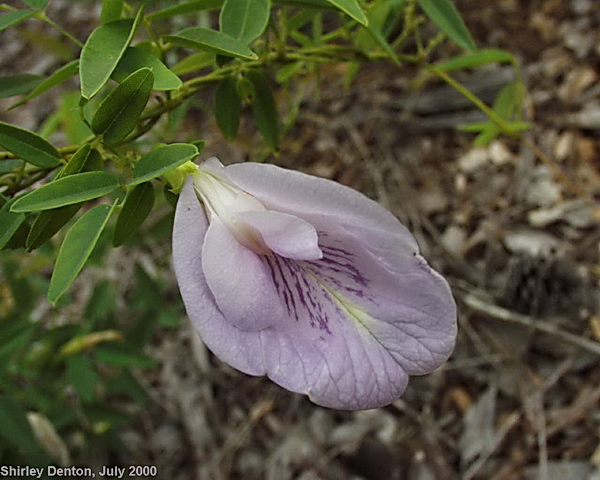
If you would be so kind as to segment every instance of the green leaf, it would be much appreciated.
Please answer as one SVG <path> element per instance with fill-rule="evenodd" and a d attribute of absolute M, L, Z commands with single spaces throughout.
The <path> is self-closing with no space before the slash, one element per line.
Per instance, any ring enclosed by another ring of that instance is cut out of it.
<path fill-rule="evenodd" d="M 517 114 L 521 105 L 523 97 L 523 86 L 519 83 L 510 83 L 503 87 L 499 93 L 493 105 L 493 109 L 499 116 L 505 120 L 511 120 L 513 116 Z"/>
<path fill-rule="evenodd" d="M 276 149 L 280 140 L 279 117 L 273 92 L 268 80 L 264 73 L 256 71 L 251 71 L 246 74 L 246 78 L 254 85 L 254 97 L 252 103 L 253 112 L 260 132 L 267 143 L 271 148 Z"/>
<path fill-rule="evenodd" d="M 23 160 L 17 159 L 6 159 L 1 161 L 0 162 L 0 174 L 11 173 L 15 172 L 23 168 L 24 164 Z"/>
<path fill-rule="evenodd" d="M 82 317 L 86 319 L 86 326 L 90 332 L 99 322 L 103 322 L 113 315 L 117 309 L 117 296 L 115 284 L 109 281 L 105 280 L 95 285 L 92 293 L 87 303 Z"/>
<path fill-rule="evenodd" d="M 67 234 L 60 249 L 50 283 L 48 294 L 48 299 L 53 305 L 63 295 L 80 272 L 93 250 L 114 208 L 114 206 L 104 205 L 99 205 L 91 209 L 79 218 Z"/>
<path fill-rule="evenodd" d="M 186 57 L 175 65 L 170 69 L 175 75 L 182 75 L 205 68 L 214 64 L 215 54 L 211 52 L 198 52 Z"/>
<path fill-rule="evenodd" d="M 237 136 L 243 104 L 237 90 L 237 81 L 232 77 L 226 77 L 220 83 L 215 95 L 215 115 L 217 124 L 226 139 L 232 140 Z"/>
<path fill-rule="evenodd" d="M 239 40 L 244 44 L 248 45 L 260 36 L 265 30 L 269 21 L 270 9 L 270 0 L 225 0 L 219 19 L 221 31 Z"/>
<path fill-rule="evenodd" d="M 348 15 L 359 23 L 365 26 L 368 26 L 368 19 L 359 3 L 355 0 L 326 0 L 331 4 Z"/>
<path fill-rule="evenodd" d="M 133 172 L 133 178 L 127 185 L 137 185 L 157 177 L 175 168 L 192 159 L 199 154 L 196 146 L 189 144 L 171 144 L 160 146 L 143 156 L 135 165 Z"/>
<path fill-rule="evenodd" d="M 100 154 L 96 150 L 92 148 L 90 144 L 86 144 L 79 149 L 71 158 L 57 177 L 57 178 L 80 173 L 87 171 L 100 170 L 102 161 Z"/>
<path fill-rule="evenodd" d="M 155 313 L 162 309 L 161 299 L 162 297 L 160 286 L 156 280 L 148 274 L 146 270 L 138 263 L 135 266 L 135 291 L 132 293 L 131 300 L 134 301 L 136 306 L 139 311 L 147 313 Z M 135 339 L 142 347 L 145 342 L 139 342 L 140 338 L 136 334 Z M 155 314 L 152 323 L 158 321 Z M 139 333 L 140 328 L 136 328 L 137 332 Z M 149 335 L 141 335 L 145 336 L 149 337 Z"/>
<path fill-rule="evenodd" d="M 321 10 L 317 9 L 305 9 L 287 19 L 286 26 L 289 32 L 296 30 L 300 30 L 307 25 L 312 22 L 314 24 L 317 17 L 321 14 Z M 334 7 L 326 3 L 327 7 L 328 7 L 334 11 Z"/>
<path fill-rule="evenodd" d="M 253 60 L 258 58 L 245 44 L 234 38 L 222 32 L 202 27 L 194 27 L 183 30 L 175 35 L 167 35 L 162 37 L 167 41 L 179 46 L 202 50 L 206 50 L 227 56 L 244 58 Z"/>
<path fill-rule="evenodd" d="M 483 131 L 490 127 L 490 125 L 495 125 L 490 121 L 485 122 L 475 122 L 467 124 L 462 124 L 457 127 L 459 131 L 471 133 L 478 133 Z M 508 126 L 512 132 L 517 132 L 524 131 L 528 130 L 532 128 L 532 124 L 527 122 L 513 121 L 515 122 L 508 122 Z"/>
<path fill-rule="evenodd" d="M 291 63 L 286 65 L 279 68 L 276 74 L 275 79 L 277 83 L 282 84 L 287 82 L 296 75 L 300 75 L 305 71 L 306 67 L 306 63 L 302 61 Z"/>
<path fill-rule="evenodd" d="M 196 147 L 198 151 L 198 154 L 202 152 L 205 147 L 206 143 L 206 141 L 204 140 L 198 140 L 194 141 L 190 144 Z"/>
<path fill-rule="evenodd" d="M 80 202 L 54 209 L 42 211 L 36 218 L 27 236 L 26 243 L 26 248 L 30 251 L 36 249 L 51 238 L 74 216 L 85 202 Z M 83 171 L 96 170 L 101 167 L 101 158 L 99 153 L 88 144 L 79 149 L 72 157 L 68 163 L 57 177 L 57 179 L 70 175 L 77 174 Z"/>
<path fill-rule="evenodd" d="M 2 14 L 0 14 L 0 32 L 25 20 L 35 15 L 36 11 L 26 9 L 28 10 L 17 10 Z"/>
<path fill-rule="evenodd" d="M 52 168 L 56 166 L 60 163 L 60 155 L 54 146 L 33 132 L 0 122 L 0 145 L 14 154 L 18 157 L 34 165 L 44 168 Z"/>
<path fill-rule="evenodd" d="M 25 212 L 47 210 L 77 203 L 97 198 L 108 194 L 115 190 L 118 186 L 118 180 L 111 174 L 104 172 L 85 172 L 64 177 L 43 186 L 19 198 L 11 207 L 11 211 L 16 212 Z"/>
<path fill-rule="evenodd" d="M 39 75 L 29 74 L 18 74 L 16 75 L 6 76 L 0 77 L 0 98 L 6 98 L 26 93 L 35 88 L 43 79 L 43 77 Z"/>
<path fill-rule="evenodd" d="M 67 365 L 67 380 L 75 389 L 84 402 L 90 402 L 94 400 L 96 396 L 96 387 L 100 380 L 89 359 L 83 355 L 80 354 L 68 357 L 66 361 Z"/>
<path fill-rule="evenodd" d="M 101 426 L 101 432 L 106 432 L 114 427 L 132 423 L 134 417 L 132 417 L 130 413 L 126 413 L 119 409 L 103 405 L 103 404 L 96 403 L 92 405 L 87 406 L 84 410 L 85 417 L 93 424 Z"/>
<path fill-rule="evenodd" d="M 77 73 L 79 69 L 79 60 L 75 60 L 64 65 L 57 70 L 49 77 L 40 82 L 31 92 L 18 102 L 10 107 L 11 109 L 21 105 L 35 97 L 36 97 L 50 89 L 62 83 Z"/>
<path fill-rule="evenodd" d="M 182 84 L 181 79 L 170 70 L 155 56 L 139 48 L 133 47 L 128 47 L 124 55 L 115 69 L 111 78 L 119 82 L 121 82 L 129 75 L 137 70 L 146 67 L 152 70 L 154 77 L 154 82 L 153 89 L 163 91 L 178 89 Z"/>
<path fill-rule="evenodd" d="M 123 368 L 117 377 L 111 378 L 107 381 L 106 388 L 107 392 L 111 395 L 126 395 L 132 399 L 137 405 L 143 405 L 148 399 L 148 394 L 145 388 L 141 386 L 131 372 Z"/>
<path fill-rule="evenodd" d="M 133 366 L 142 368 L 147 367 L 152 367 L 156 365 L 156 361 L 152 358 L 140 352 L 134 350 L 125 346 L 117 345 L 103 345 L 96 348 L 94 351 L 95 356 L 98 362 L 112 365 L 123 366 Z"/>
<path fill-rule="evenodd" d="M 428 17 L 446 34 L 461 47 L 468 51 L 473 51 L 477 48 L 470 34 L 459 13 L 451 0 L 417 0 L 419 4 Z"/>
<path fill-rule="evenodd" d="M 399 59 L 387 40 L 388 29 L 387 28 L 390 21 L 400 17 L 402 13 L 402 2 L 387 2 L 374 3 L 367 11 L 368 26 L 356 34 L 356 43 L 364 52 L 369 53 L 379 45 L 398 66 L 400 63 Z"/>
<path fill-rule="evenodd" d="M 7 321 L 8 319 L 4 318 L 1 324 L 2 326 L 2 331 L 0 335 L 0 362 L 11 357 L 15 358 L 19 352 L 29 345 L 31 344 L 31 338 L 36 326 L 28 321 L 22 321 L 18 320 L 14 321 Z"/>
<path fill-rule="evenodd" d="M 25 214 L 10 212 L 11 202 L 7 202 L 0 210 L 0 249 L 4 248 L 9 241 L 25 220 Z"/>
<path fill-rule="evenodd" d="M 27 5 L 34 9 L 39 10 L 43 9 L 47 5 L 49 0 L 23 0 Z"/>
<path fill-rule="evenodd" d="M 512 83 L 503 87 L 497 96 L 493 106 L 494 112 L 504 120 L 508 121 L 512 120 L 514 116 L 518 116 L 522 104 L 523 94 L 523 88 L 522 84 L 516 83 Z M 497 125 L 490 121 L 487 125 L 476 138 L 473 143 L 474 146 L 483 146 L 487 145 L 501 134 L 502 130 Z"/>
<path fill-rule="evenodd" d="M 154 81 L 152 71 L 148 68 L 143 68 L 131 74 L 108 95 L 99 106 L 92 119 L 91 126 L 93 132 L 97 135 L 102 135 L 105 143 L 109 145 L 114 145 L 124 139 L 135 127 L 148 101 Z"/>
<path fill-rule="evenodd" d="M 218 9 L 222 7 L 224 0 L 194 0 L 192 1 L 183 2 L 147 15 L 146 16 L 146 20 L 156 20 L 170 18 L 174 16 L 197 12 L 197 11 Z"/>
<path fill-rule="evenodd" d="M 516 64 L 516 60 L 515 57 L 506 51 L 497 49 L 481 49 L 469 54 L 454 57 L 436 64 L 435 66 L 438 70 L 445 71 L 453 71 L 476 67 L 492 63 L 511 63 Z"/>
<path fill-rule="evenodd" d="M 132 39 L 138 25 L 142 18 L 143 8 L 138 11 L 138 13 L 135 20 L 128 19 L 116 20 L 97 27 L 90 35 L 81 53 L 80 71 L 81 91 L 84 98 L 88 99 L 94 96 L 108 80 Z"/>
<path fill-rule="evenodd" d="M 26 247 L 26 240 L 30 230 L 29 224 L 26 221 L 21 224 L 17 230 L 6 244 L 4 249 L 13 250 Z"/>
<path fill-rule="evenodd" d="M 7 395 L 2 395 L 0 398 L 0 435 L 10 444 L 28 453 L 33 453 L 40 452 L 40 448 L 36 440 L 26 417 L 26 412 L 17 400 Z"/>
<path fill-rule="evenodd" d="M 396 65 L 400 66 L 400 61 L 398 57 L 381 31 L 381 30 L 375 28 L 367 27 L 369 32 L 373 38 L 381 47 L 388 55 Z"/>
<path fill-rule="evenodd" d="M 102 24 L 108 23 L 112 21 L 119 20 L 121 17 L 123 8 L 124 0 L 103 0 L 101 14 L 100 19 Z"/>
<path fill-rule="evenodd" d="M 165 199 L 171 207 L 175 208 L 177 203 L 178 195 L 174 194 L 169 187 L 169 185 L 165 184 L 163 188 L 163 194 L 165 198 Z"/>
<path fill-rule="evenodd" d="M 38 248 L 51 238 L 63 227 L 71 220 L 83 205 L 84 202 L 77 203 L 45 211 L 40 212 L 36 218 L 28 233 L 25 246 L 29 252 Z"/>
<path fill-rule="evenodd" d="M 71 144 L 81 144 L 86 142 L 93 133 L 81 115 L 82 111 L 81 106 L 84 102 L 79 92 L 75 91 L 65 91 L 61 98 L 57 112 L 59 124 L 66 137 Z M 83 107 L 83 112 L 86 119 L 91 115 L 85 115 L 88 104 Z M 96 106 L 99 102 L 89 102 Z"/>
<path fill-rule="evenodd" d="M 244 103 L 250 103 L 253 101 L 255 94 L 255 88 L 253 83 L 247 78 L 243 77 L 238 79 L 237 86 L 237 90 L 238 94 L 242 99 Z"/>
<path fill-rule="evenodd" d="M 151 183 L 146 182 L 135 186 L 130 190 L 125 200 L 123 208 L 118 216 L 112 241 L 113 246 L 116 247 L 123 245 L 133 234 L 137 232 L 153 208 L 155 197 L 154 188 Z"/>
<path fill-rule="evenodd" d="M 331 10 L 337 10 L 337 8 L 327 0 L 274 0 L 274 3 L 312 9 Z"/>

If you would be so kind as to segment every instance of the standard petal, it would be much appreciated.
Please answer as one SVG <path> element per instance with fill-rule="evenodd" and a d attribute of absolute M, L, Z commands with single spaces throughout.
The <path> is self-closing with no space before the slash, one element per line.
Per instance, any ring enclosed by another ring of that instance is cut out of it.
<path fill-rule="evenodd" d="M 252 331 L 262 330 L 281 319 L 284 313 L 281 301 L 276 291 L 269 271 L 257 254 L 237 241 L 218 217 L 213 216 L 205 238 L 202 254 L 203 274 L 220 310 L 228 321 L 241 330 Z"/>
<path fill-rule="evenodd" d="M 368 330 L 405 370 L 412 375 L 427 373 L 437 368 L 448 358 L 454 347 L 457 329 L 455 304 L 449 286 L 443 278 L 427 265 L 426 261 L 418 254 L 405 254 L 396 247 L 386 252 L 379 250 L 375 256 L 361 239 L 341 227 L 320 237 L 320 245 L 324 255 L 322 259 L 303 263 L 306 268 L 352 312 L 352 318 Z"/>
<path fill-rule="evenodd" d="M 303 263 L 276 256 L 263 258 L 272 270 L 277 288 L 285 303 L 287 314 L 281 322 L 262 332 L 265 349 L 265 360 L 269 377 L 277 383 L 290 390 L 309 395 L 312 401 L 323 406 L 340 409 L 363 409 L 374 408 L 389 404 L 402 394 L 407 385 L 408 375 L 405 370 L 368 330 L 352 318 L 352 314 L 320 280 L 310 273 Z"/>
<path fill-rule="evenodd" d="M 376 238 L 385 244 L 392 241 L 414 252 L 418 251 L 417 243 L 408 230 L 389 212 L 376 202 L 350 188 L 329 180 L 267 164 L 243 163 L 225 167 L 228 178 L 238 186 L 257 198 L 268 209 L 292 214 L 304 219 L 320 230 L 325 230 L 333 223 L 350 228 L 363 238 Z"/>
<path fill-rule="evenodd" d="M 209 275 L 209 290 L 202 269 L 202 255 L 197 251 L 190 266 L 182 252 L 196 241 L 196 248 L 203 231 L 198 227 L 193 235 L 186 231 L 184 219 L 190 215 L 185 203 L 177 211 L 174 239 L 179 235 L 183 238 L 174 254 L 177 273 L 186 307 L 201 337 L 222 360 L 243 371 L 257 375 L 266 373 L 272 380 L 291 391 L 308 394 L 315 403 L 332 408 L 347 409 L 365 409 L 387 405 L 400 396 L 406 387 L 409 374 L 426 373 L 438 367 L 448 356 L 454 344 L 456 329 L 455 307 L 447 283 L 420 258 L 414 238 L 394 217 L 377 204 L 358 193 L 329 181 L 266 165 L 246 165 L 226 167 L 229 180 L 255 197 L 270 210 L 299 217 L 316 228 L 322 258 L 294 259 L 281 255 L 252 255 L 262 263 L 284 311 L 278 320 L 258 332 L 237 329 L 231 319 L 240 317 L 239 312 L 223 312 L 216 304 L 240 307 L 241 303 L 220 301 L 220 291 L 229 286 L 224 277 L 217 277 L 222 284 L 217 288 L 210 279 L 226 260 L 214 255 L 215 263 Z M 288 240 L 284 232 L 273 231 L 273 244 L 283 248 Z M 225 246 L 220 234 L 212 244 Z M 194 310 L 198 298 L 203 306 Z M 208 265 L 209 251 L 207 246 L 205 261 Z M 203 211 L 195 198 L 195 208 Z M 204 321 L 207 311 L 212 321 Z M 182 286 L 190 282 L 186 292 Z"/>
<path fill-rule="evenodd" d="M 278 212 L 265 210 L 267 211 L 253 211 L 236 213 L 236 217 L 259 231 L 265 243 L 271 250 L 280 255 L 287 258 L 303 260 L 312 260 L 322 258 L 322 253 L 318 245 L 318 236 L 314 227 L 309 223 L 295 216 Z"/>
<path fill-rule="evenodd" d="M 173 236 L 173 261 L 180 290 L 188 315 L 203 341 L 221 360 L 250 375 L 266 375 L 263 354 L 263 345 L 259 333 L 241 331 L 228 322 L 218 308 L 214 298 L 206 282 L 202 269 L 202 248 L 203 240 L 208 228 L 208 222 L 203 208 L 196 197 L 191 179 L 188 180 L 178 200 L 175 218 Z"/>
<path fill-rule="evenodd" d="M 178 203 L 173 236 L 175 269 L 187 312 L 203 341 L 221 360 L 246 373 L 254 375 L 268 375 L 273 381 L 294 392 L 308 394 L 314 402 L 327 407 L 345 409 L 373 408 L 390 403 L 404 391 L 408 380 L 406 372 L 379 343 L 361 327 L 349 322 L 334 298 L 325 291 L 322 286 L 293 260 L 275 256 L 261 258 L 272 276 L 273 282 L 285 304 L 286 311 L 277 324 L 259 332 L 240 331 L 225 319 L 207 285 L 202 268 L 202 240 L 208 229 L 208 222 L 203 209 L 196 197 L 190 181 L 183 190 Z"/>

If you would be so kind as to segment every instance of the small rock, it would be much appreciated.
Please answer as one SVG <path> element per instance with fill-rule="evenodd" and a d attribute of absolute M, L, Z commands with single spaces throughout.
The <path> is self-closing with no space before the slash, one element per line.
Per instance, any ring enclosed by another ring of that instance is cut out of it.
<path fill-rule="evenodd" d="M 529 186 L 526 193 L 526 200 L 529 205 L 545 207 L 548 207 L 554 204 L 560 199 L 561 193 L 561 187 L 553 178 L 551 173 L 547 167 L 541 166 L 534 171 L 533 175 L 534 177 L 532 182 Z"/>
<path fill-rule="evenodd" d="M 454 224 L 448 227 L 442 236 L 441 240 L 443 245 L 447 251 L 457 256 L 461 256 L 465 245 L 466 238 L 466 234 L 464 230 L 460 227 Z"/>
<path fill-rule="evenodd" d="M 572 0 L 572 9 L 574 13 L 579 14 L 585 14 L 591 11 L 592 5 L 592 0 Z"/>
<path fill-rule="evenodd" d="M 513 156 L 508 148 L 502 141 L 496 140 L 491 143 L 488 148 L 488 153 L 492 162 L 499 167 L 508 163 L 512 160 Z"/>
<path fill-rule="evenodd" d="M 596 102 L 591 102 L 582 110 L 576 113 L 571 114 L 567 116 L 567 123 L 572 126 L 579 128 L 592 130 L 596 129 L 600 129 L 600 103 Z"/>
<path fill-rule="evenodd" d="M 592 67 L 587 66 L 585 67 L 578 68 L 568 73 L 565 81 L 559 89 L 558 94 L 560 99 L 567 103 L 571 103 L 581 95 L 581 94 L 598 81 L 598 75 Z"/>
<path fill-rule="evenodd" d="M 449 200 L 441 188 L 429 186 L 418 198 L 420 208 L 427 216 L 444 211 L 448 208 Z"/>
<path fill-rule="evenodd" d="M 575 139 L 575 135 L 573 131 L 564 131 L 558 138 L 554 146 L 554 156 L 557 161 L 562 162 L 568 158 L 571 154 L 574 146 Z"/>
<path fill-rule="evenodd" d="M 594 217 L 591 206 L 581 200 L 574 200 L 563 202 L 551 208 L 538 209 L 528 213 L 528 220 L 530 224 L 536 227 L 541 228 L 561 220 L 576 228 L 587 228 L 597 221 Z"/>
<path fill-rule="evenodd" d="M 560 249 L 560 241 L 551 235 L 546 233 L 533 230 L 520 230 L 509 233 L 504 237 L 503 242 L 508 250 L 513 254 L 522 255 L 527 255 L 533 257 L 545 257 L 549 256 Z"/>
<path fill-rule="evenodd" d="M 490 159 L 486 148 L 473 148 L 464 155 L 458 159 L 458 165 L 461 170 L 466 173 L 472 173 L 485 165 Z"/>
<path fill-rule="evenodd" d="M 564 45 L 575 53 L 578 59 L 583 59 L 591 53 L 597 42 L 595 29 L 591 28 L 587 24 L 588 20 L 584 17 L 582 17 L 583 22 L 578 21 L 572 22 L 567 22 L 560 28 L 560 32 L 563 38 Z"/>
<path fill-rule="evenodd" d="M 466 177 L 467 176 L 462 173 L 460 173 L 456 175 L 454 183 L 454 187 L 457 193 L 462 194 L 466 193 L 468 183 Z"/>

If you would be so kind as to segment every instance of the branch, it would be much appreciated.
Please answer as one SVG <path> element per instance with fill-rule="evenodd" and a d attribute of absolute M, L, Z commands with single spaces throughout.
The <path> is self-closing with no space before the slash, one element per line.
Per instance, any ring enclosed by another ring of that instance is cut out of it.
<path fill-rule="evenodd" d="M 486 302 L 477 296 L 469 293 L 455 292 L 467 306 L 477 312 L 485 314 L 490 317 L 510 323 L 522 325 L 538 331 L 543 332 L 565 342 L 586 350 L 596 355 L 600 355 L 600 343 L 568 332 L 543 320 L 534 318 L 503 308 L 491 303 Z"/>

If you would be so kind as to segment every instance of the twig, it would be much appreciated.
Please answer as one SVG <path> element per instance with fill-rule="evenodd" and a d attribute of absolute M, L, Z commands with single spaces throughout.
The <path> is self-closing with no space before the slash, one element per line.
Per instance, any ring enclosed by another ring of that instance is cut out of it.
<path fill-rule="evenodd" d="M 59 25 L 49 18 L 44 12 L 40 12 L 40 13 L 36 15 L 37 18 L 43 21 L 53 28 L 66 37 L 70 40 L 81 49 L 84 47 L 84 44 L 81 42 L 71 34 L 64 29 Z"/>
<path fill-rule="evenodd" d="M 547 427 L 546 433 L 548 438 L 553 437 L 567 428 L 589 417 L 589 413 L 596 410 L 598 402 L 600 399 L 600 385 L 593 388 L 586 385 L 579 391 L 577 396 L 571 404 L 564 408 L 558 409 L 550 413 L 551 421 Z"/>
<path fill-rule="evenodd" d="M 485 301 L 473 294 L 460 292 L 455 292 L 467 306 L 478 312 L 486 314 L 494 318 L 508 322 L 525 326 L 545 333 L 565 342 L 584 349 L 599 356 L 600 354 L 600 343 L 573 334 L 540 319 L 534 319 L 531 317 L 506 309 Z"/>
<path fill-rule="evenodd" d="M 61 157 L 65 155 L 71 154 L 77 151 L 83 144 L 88 143 L 92 141 L 94 137 L 90 137 L 81 143 L 81 145 L 73 145 L 65 147 L 61 147 L 57 149 Z M 5 160 L 16 159 L 21 158 L 10 152 L 4 151 L 0 151 L 0 160 Z M 55 168 L 54 166 L 50 169 Z"/>
<path fill-rule="evenodd" d="M 538 455 L 539 473 L 539 480 L 548 480 L 548 456 L 547 433 L 546 415 L 545 414 L 543 393 L 541 391 L 534 397 L 536 412 L 536 418 L 535 418 L 537 434 Z"/>
<path fill-rule="evenodd" d="M 491 456 L 503 442 L 509 432 L 517 425 L 521 418 L 521 414 L 517 412 L 514 412 L 507 418 L 496 434 L 494 439 L 494 443 L 488 447 L 484 453 L 469 467 L 463 476 L 464 480 L 472 480 L 477 474 Z"/>
<path fill-rule="evenodd" d="M 506 135 L 520 139 L 526 147 L 532 151 L 540 161 L 550 168 L 556 178 L 560 180 L 569 191 L 593 206 L 597 205 L 591 195 L 584 191 L 564 173 L 560 166 L 555 162 L 539 147 L 533 142 L 526 138 L 520 131 L 516 131 L 509 123 L 501 117 L 478 97 L 445 72 L 432 65 L 426 64 L 422 64 L 424 69 L 437 76 L 460 93 L 477 107 L 482 112 Z M 519 75 L 519 68 L 517 72 Z"/>
<path fill-rule="evenodd" d="M 473 368 L 490 365 L 491 364 L 499 364 L 503 362 L 503 356 L 498 354 L 491 354 L 487 355 L 483 355 L 476 357 L 467 358 L 459 360 L 450 361 L 443 365 L 439 370 L 440 371 L 460 370 L 464 369 Z"/>

